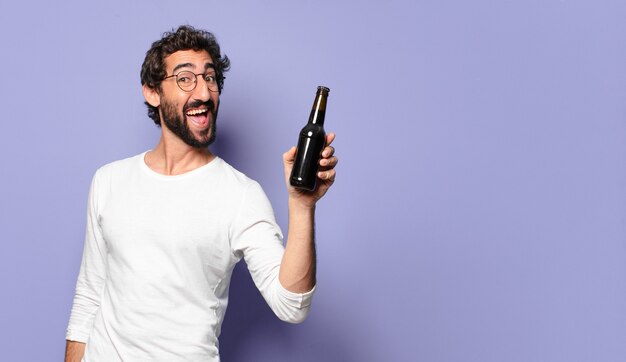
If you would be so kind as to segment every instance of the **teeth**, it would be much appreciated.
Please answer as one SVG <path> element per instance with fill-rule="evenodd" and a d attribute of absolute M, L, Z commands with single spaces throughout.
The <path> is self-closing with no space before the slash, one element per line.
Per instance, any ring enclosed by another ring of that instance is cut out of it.
<path fill-rule="evenodd" d="M 187 115 L 195 115 L 199 114 L 204 113 L 208 110 L 204 109 L 195 109 L 197 110 L 192 110 L 187 112 Z"/>

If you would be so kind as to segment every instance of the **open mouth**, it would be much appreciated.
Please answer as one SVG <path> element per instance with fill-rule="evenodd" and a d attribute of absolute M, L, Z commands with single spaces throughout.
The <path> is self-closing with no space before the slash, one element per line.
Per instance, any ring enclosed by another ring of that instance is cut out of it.
<path fill-rule="evenodd" d="M 198 108 L 187 110 L 185 114 L 191 123 L 200 128 L 205 128 L 208 124 L 208 108 L 202 107 L 203 108 Z"/>

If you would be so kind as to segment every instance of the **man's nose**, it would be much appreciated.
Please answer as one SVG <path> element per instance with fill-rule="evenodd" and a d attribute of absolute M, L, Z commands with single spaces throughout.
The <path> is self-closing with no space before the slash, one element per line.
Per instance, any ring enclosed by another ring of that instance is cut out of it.
<path fill-rule="evenodd" d="M 195 99 L 200 100 L 204 102 L 208 101 L 210 98 L 210 92 L 208 88 L 208 85 L 203 76 L 196 76 L 196 80 L 197 82 L 196 87 L 193 92 L 193 95 Z"/>

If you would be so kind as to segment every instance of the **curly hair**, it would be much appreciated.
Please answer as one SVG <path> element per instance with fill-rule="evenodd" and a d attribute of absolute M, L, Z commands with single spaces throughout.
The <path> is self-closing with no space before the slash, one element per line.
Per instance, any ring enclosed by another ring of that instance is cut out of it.
<path fill-rule="evenodd" d="M 188 25 L 182 25 L 177 29 L 170 32 L 165 32 L 160 40 L 153 43 L 151 47 L 147 52 L 141 70 L 141 84 L 160 91 L 161 83 L 166 74 L 165 58 L 170 55 L 178 51 L 184 50 L 205 51 L 209 54 L 213 61 L 220 95 L 222 91 L 224 80 L 224 73 L 230 69 L 230 61 L 226 55 L 221 56 L 219 45 L 215 37 L 211 32 L 200 30 Z M 158 109 L 145 102 L 148 108 L 148 116 L 154 121 L 157 126 L 160 126 L 160 118 Z"/>

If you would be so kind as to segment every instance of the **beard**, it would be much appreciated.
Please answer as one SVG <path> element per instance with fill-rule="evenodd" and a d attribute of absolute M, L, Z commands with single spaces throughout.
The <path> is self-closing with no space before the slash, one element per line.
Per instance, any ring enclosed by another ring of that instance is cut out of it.
<path fill-rule="evenodd" d="M 190 146 L 196 148 L 206 148 L 214 142 L 216 137 L 216 119 L 219 107 L 211 100 L 204 102 L 198 101 L 185 105 L 181 114 L 177 109 L 176 105 L 163 99 L 161 106 L 161 115 L 162 123 L 173 133 L 185 143 Z M 196 137 L 190 129 L 185 117 L 187 109 L 200 107 L 205 104 L 208 109 L 209 125 L 206 129 L 201 131 L 199 137 Z"/>

